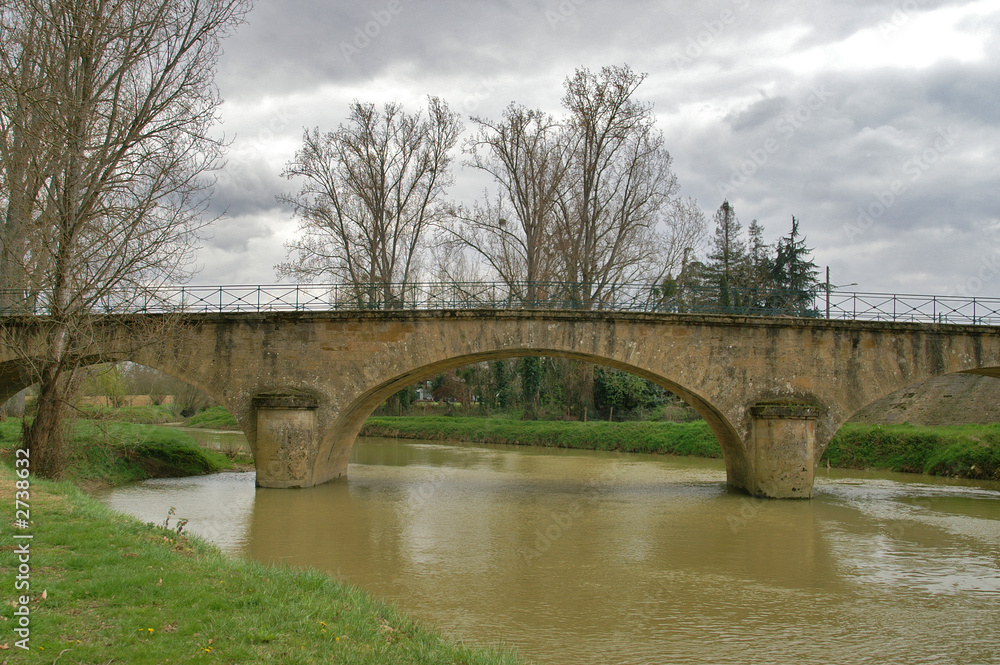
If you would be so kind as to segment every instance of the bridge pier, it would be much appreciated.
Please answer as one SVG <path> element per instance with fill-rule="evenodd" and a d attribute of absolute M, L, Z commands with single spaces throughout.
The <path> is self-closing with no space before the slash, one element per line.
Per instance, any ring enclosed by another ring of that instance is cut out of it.
<path fill-rule="evenodd" d="M 812 496 L 815 472 L 816 422 L 821 410 L 817 405 L 774 403 L 751 406 L 751 429 L 748 452 L 753 468 L 752 486 L 746 488 L 751 494 L 773 498 L 808 498 Z"/>
<path fill-rule="evenodd" d="M 252 401 L 256 417 L 256 439 L 253 453 L 256 467 L 256 486 L 268 488 L 283 488 L 308 487 L 315 484 L 312 475 L 314 463 L 320 442 L 317 414 L 318 401 L 311 396 L 300 394 L 266 394 L 255 396 Z"/>

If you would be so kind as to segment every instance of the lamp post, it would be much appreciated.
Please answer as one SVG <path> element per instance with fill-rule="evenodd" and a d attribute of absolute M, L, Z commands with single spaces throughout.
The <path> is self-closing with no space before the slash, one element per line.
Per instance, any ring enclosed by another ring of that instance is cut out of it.
<path fill-rule="evenodd" d="M 825 292 L 826 296 L 826 318 L 830 319 L 830 298 L 831 288 L 841 288 L 845 286 L 857 286 L 857 283 L 853 283 L 842 285 L 832 285 L 830 281 L 830 269 L 827 265 L 826 270 Z"/>

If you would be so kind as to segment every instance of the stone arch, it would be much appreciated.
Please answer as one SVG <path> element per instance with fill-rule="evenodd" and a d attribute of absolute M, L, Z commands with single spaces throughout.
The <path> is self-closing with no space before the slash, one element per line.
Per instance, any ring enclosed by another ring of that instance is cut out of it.
<path fill-rule="evenodd" d="M 966 375 L 973 375 L 987 377 L 987 380 L 1000 379 L 1000 366 L 952 371 L 946 371 L 938 373 L 933 372 L 905 381 L 901 381 L 899 385 L 891 389 L 885 389 L 864 395 L 868 401 L 857 408 L 853 409 L 846 413 L 846 417 L 840 418 L 836 424 L 836 431 L 855 416 L 876 402 L 890 397 L 908 388 L 922 386 L 935 379 L 946 377 Z"/>
<path fill-rule="evenodd" d="M 15 360 L 0 362 L 0 405 L 2 405 L 21 391 L 33 385 L 25 377 L 27 373 L 24 370 L 24 366 L 22 362 Z"/>
<path fill-rule="evenodd" d="M 506 348 L 454 356 L 434 361 L 405 371 L 368 389 L 346 406 L 322 438 L 313 473 L 313 478 L 334 478 L 346 472 L 350 452 L 365 421 L 379 404 L 399 390 L 448 370 L 479 362 L 528 356 L 557 357 L 599 364 L 631 373 L 648 380 L 681 397 L 706 420 L 719 442 L 727 468 L 741 471 L 749 466 L 742 439 L 724 414 L 708 398 L 672 379 L 648 369 L 610 358 L 586 353 L 549 348 Z"/>
<path fill-rule="evenodd" d="M 246 410 L 238 410 L 238 404 L 228 396 L 217 391 L 214 386 L 201 380 L 196 373 L 187 371 L 185 366 L 167 361 L 160 362 L 158 354 L 141 353 L 103 354 L 80 359 L 77 366 L 81 368 L 104 363 L 129 362 L 156 370 L 167 376 L 187 384 L 202 392 L 221 404 L 237 417 L 241 429 L 250 441 L 254 440 L 250 437 L 252 423 L 245 417 L 239 417 Z M 20 358 L 0 362 L 0 406 L 22 390 L 35 384 L 25 366 L 25 361 Z M 251 454 L 254 455 L 254 446 L 250 445 Z"/>

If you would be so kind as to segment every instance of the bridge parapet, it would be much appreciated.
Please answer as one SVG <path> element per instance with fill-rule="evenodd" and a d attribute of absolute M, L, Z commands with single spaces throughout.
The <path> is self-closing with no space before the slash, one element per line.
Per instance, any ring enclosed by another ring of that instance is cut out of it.
<path fill-rule="evenodd" d="M 736 306 L 723 306 L 718 303 L 718 289 L 708 286 L 638 283 L 615 284 L 587 298 L 582 284 L 557 282 L 508 283 L 492 282 L 412 282 L 395 284 L 304 284 L 189 286 L 162 286 L 137 292 L 107 294 L 94 313 L 222 313 L 420 311 L 447 310 L 581 310 L 749 316 L 787 316 L 837 320 L 911 322 L 957 325 L 1000 325 L 1000 298 L 948 295 L 897 294 L 840 291 L 822 283 L 808 290 L 786 290 L 752 287 L 730 287 L 729 294 Z M 44 295 L 0 289 L 0 317 L 45 315 L 48 310 Z"/>

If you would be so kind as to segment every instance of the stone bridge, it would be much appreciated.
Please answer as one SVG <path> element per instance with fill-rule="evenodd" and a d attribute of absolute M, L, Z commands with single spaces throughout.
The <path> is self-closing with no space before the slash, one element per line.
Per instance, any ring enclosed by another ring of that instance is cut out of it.
<path fill-rule="evenodd" d="M 309 312 L 183 315 L 179 331 L 166 342 L 155 342 L 131 353 L 114 352 L 115 323 L 108 323 L 94 360 L 132 360 L 186 381 L 215 398 L 234 414 L 251 444 L 259 486 L 284 488 L 313 486 L 346 475 L 351 448 L 364 421 L 380 403 L 400 389 L 452 368 L 475 362 L 527 355 L 563 357 L 603 364 L 637 374 L 682 397 L 706 419 L 722 446 L 729 485 L 758 496 L 811 497 L 815 467 L 836 430 L 860 408 L 905 386 L 942 374 L 966 372 L 1000 377 L 1000 329 L 983 326 L 845 321 L 804 318 L 568 311 L 450 310 L 446 311 Z M 14 351 L 0 347 L 0 403 L 25 386 Z M 1 325 L 31 327 L 38 322 L 8 319 Z"/>

